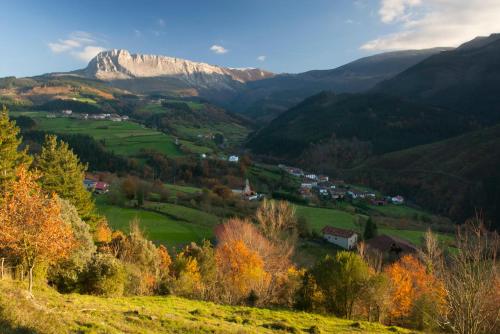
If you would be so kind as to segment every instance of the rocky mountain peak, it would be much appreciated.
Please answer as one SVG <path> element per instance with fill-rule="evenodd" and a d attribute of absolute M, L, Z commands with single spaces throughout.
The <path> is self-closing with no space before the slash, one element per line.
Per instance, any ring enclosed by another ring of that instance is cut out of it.
<path fill-rule="evenodd" d="M 167 77 L 173 77 L 197 86 L 212 86 L 218 83 L 228 83 L 228 81 L 235 81 L 241 83 L 263 79 L 273 76 L 271 72 L 258 69 L 234 69 L 217 66 L 199 62 L 195 62 L 183 59 L 157 55 L 132 54 L 126 50 L 120 49 L 112 49 L 114 50 L 103 51 L 91 60 L 84 72 L 86 76 L 108 81 L 138 78 Z"/>

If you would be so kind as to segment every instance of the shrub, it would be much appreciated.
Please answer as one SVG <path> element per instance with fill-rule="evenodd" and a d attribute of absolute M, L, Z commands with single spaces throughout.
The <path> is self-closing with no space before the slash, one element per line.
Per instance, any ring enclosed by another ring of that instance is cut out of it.
<path fill-rule="evenodd" d="M 108 254 L 96 254 L 93 258 L 83 276 L 83 290 L 88 293 L 98 295 L 115 296 L 119 296 L 123 295 L 126 278 L 125 270 L 123 264 L 116 258 Z"/>
<path fill-rule="evenodd" d="M 48 270 L 48 283 L 53 285 L 61 292 L 71 292 L 78 289 L 78 283 L 81 276 L 96 250 L 93 240 L 92 234 L 90 232 L 89 225 L 80 219 L 78 215 L 77 209 L 66 200 L 62 199 L 58 199 L 61 207 L 60 215 L 62 220 L 71 226 L 75 238 L 77 242 L 77 246 L 70 255 L 70 257 L 59 262 Z"/>

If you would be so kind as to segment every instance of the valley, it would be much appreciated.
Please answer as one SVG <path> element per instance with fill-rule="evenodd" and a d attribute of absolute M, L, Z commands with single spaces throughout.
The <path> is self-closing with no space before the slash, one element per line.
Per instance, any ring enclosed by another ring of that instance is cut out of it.
<path fill-rule="evenodd" d="M 255 67 L 236 68 L 162 55 L 132 53 L 124 49 L 99 50 L 84 68 L 23 78 L 0 77 L 0 333 L 57 333 L 61 327 L 68 333 L 440 333 L 468 334 L 451 327 L 461 319 L 458 309 L 470 302 L 466 293 L 473 295 L 487 324 L 498 325 L 497 267 L 500 191 L 499 34 L 492 34 L 452 48 L 445 47 L 387 52 L 364 57 L 332 69 L 279 74 Z M 223 56 L 229 49 L 213 44 L 214 55 Z M 266 55 L 256 58 L 264 66 Z"/>

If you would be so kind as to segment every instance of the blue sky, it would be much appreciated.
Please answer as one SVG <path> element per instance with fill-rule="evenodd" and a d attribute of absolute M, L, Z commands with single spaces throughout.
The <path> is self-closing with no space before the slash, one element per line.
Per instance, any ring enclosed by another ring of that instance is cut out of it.
<path fill-rule="evenodd" d="M 257 0 L 110 1 L 29 1 L 0 1 L 0 77 L 10 75 L 25 76 L 57 71 L 66 71 L 85 67 L 89 58 L 102 49 L 124 48 L 134 53 L 160 54 L 231 67 L 259 67 L 276 72 L 300 72 L 308 70 L 333 68 L 360 57 L 388 50 L 407 49 L 457 45 L 475 36 L 500 31 L 500 1 L 496 0 Z"/>

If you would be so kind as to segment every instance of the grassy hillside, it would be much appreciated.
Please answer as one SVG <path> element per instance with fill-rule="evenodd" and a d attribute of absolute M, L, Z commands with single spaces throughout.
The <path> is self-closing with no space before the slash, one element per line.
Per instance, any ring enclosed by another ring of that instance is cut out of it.
<path fill-rule="evenodd" d="M 372 333 L 384 334 L 395 333 L 410 333 L 411 331 L 394 327 L 387 327 L 373 323 L 345 320 L 327 316 L 298 312 L 241 307 L 224 306 L 206 302 L 194 301 L 176 297 L 131 297 L 109 298 L 80 295 L 76 294 L 62 295 L 47 287 L 36 289 L 34 293 L 36 298 L 28 298 L 21 284 L 5 280 L 0 282 L 0 327 L 3 334 L 33 333 L 48 334 L 79 333 L 83 334 L 154 333 L 236 333 L 244 334 L 257 333 L 334 333 L 339 334 Z M 312 331 L 315 327 L 319 331 Z"/>
<path fill-rule="evenodd" d="M 120 122 L 115 122 L 104 120 L 81 120 L 69 118 L 46 118 L 46 113 L 40 112 L 11 112 L 12 116 L 25 115 L 34 119 L 37 123 L 38 129 L 56 133 L 81 134 L 87 134 L 98 140 L 103 142 L 106 148 L 118 155 L 131 156 L 139 153 L 141 149 L 153 149 L 171 156 L 179 156 L 183 154 L 176 145 L 173 137 L 168 135 L 145 127 L 137 123 L 128 121 Z"/>
<path fill-rule="evenodd" d="M 160 204 L 147 204 L 146 207 L 157 210 L 159 212 L 154 212 L 131 208 L 125 208 L 109 205 L 98 199 L 97 204 L 98 212 L 106 217 L 110 225 L 113 229 L 119 229 L 124 231 L 128 231 L 130 221 L 137 217 L 140 221 L 140 226 L 145 232 L 148 238 L 157 243 L 165 244 L 170 247 L 186 244 L 192 241 L 197 242 L 213 237 L 213 227 L 220 221 L 216 216 L 197 210 L 178 205 L 162 203 Z"/>
<path fill-rule="evenodd" d="M 370 206 L 374 219 L 379 222 L 378 225 L 379 234 L 385 234 L 398 237 L 407 240 L 416 245 L 420 245 L 425 232 L 428 227 L 426 223 L 415 221 L 413 217 L 415 213 L 420 215 L 424 214 L 422 211 L 402 206 L 389 205 L 384 207 Z M 356 214 L 341 210 L 303 206 L 297 205 L 296 208 L 297 217 L 305 217 L 311 228 L 317 232 L 320 232 L 322 228 L 328 225 L 335 227 L 354 230 L 355 231 L 362 232 L 363 225 L 357 223 L 360 219 L 365 222 L 366 216 Z M 454 237 L 450 234 L 442 233 L 436 233 L 441 241 L 451 241 Z M 387 222 L 385 218 L 388 218 Z"/>

